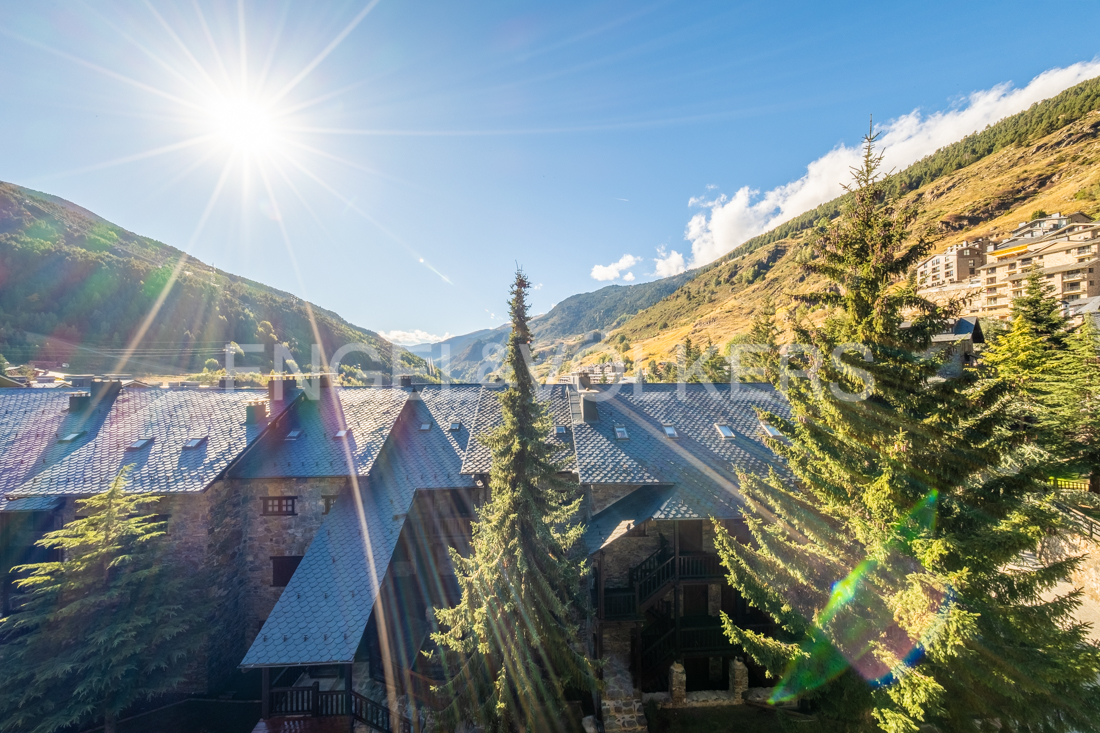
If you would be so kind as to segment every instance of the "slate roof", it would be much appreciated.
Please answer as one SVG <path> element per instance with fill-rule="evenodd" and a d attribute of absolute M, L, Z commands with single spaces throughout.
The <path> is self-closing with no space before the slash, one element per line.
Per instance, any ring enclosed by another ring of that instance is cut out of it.
<path fill-rule="evenodd" d="M 502 425 L 502 414 L 498 397 L 502 389 L 485 387 L 478 395 L 477 413 L 473 423 L 473 437 L 467 450 L 462 469 L 463 474 L 489 473 L 491 465 L 491 451 L 477 439 L 487 435 Z M 566 428 L 564 436 L 552 432 L 547 441 L 561 448 L 553 457 L 568 471 L 575 470 L 575 457 L 568 397 L 572 388 L 570 385 L 549 385 L 539 388 L 545 396 L 544 403 L 548 409 L 554 426 L 562 426 Z"/>
<path fill-rule="evenodd" d="M 322 388 L 316 401 L 303 394 L 293 409 L 261 439 L 260 444 L 233 467 L 229 474 L 235 478 L 315 477 L 368 474 L 409 396 L 409 391 L 400 389 L 366 387 L 362 388 Z M 290 430 L 301 430 L 301 436 L 293 440 L 286 439 Z M 336 439 L 337 430 L 350 430 L 345 438 Z"/>
<path fill-rule="evenodd" d="M 364 631 L 416 490 L 474 487 L 473 478 L 461 474 L 463 458 L 478 402 L 476 385 L 442 387 L 431 385 L 408 394 L 408 402 L 366 478 L 357 483 L 361 504 L 346 492 L 336 502 L 241 664 L 245 668 L 254 667 L 352 662 Z M 450 421 L 462 422 L 464 428 L 454 432 L 447 429 Z M 431 423 L 428 431 L 419 430 L 423 422 Z"/>
<path fill-rule="evenodd" d="M 586 528 L 584 539 L 590 553 L 595 552 L 607 546 L 623 535 L 634 526 L 653 518 L 664 511 L 677 492 L 675 487 L 664 485 L 647 485 L 637 489 L 592 517 Z"/>
<path fill-rule="evenodd" d="M 86 496 L 105 490 L 124 466 L 131 467 L 125 490 L 135 493 L 182 493 L 202 491 L 257 439 L 269 422 L 246 423 L 245 403 L 266 397 L 266 392 L 246 390 L 187 389 L 183 390 L 142 389 L 133 391 L 124 390 L 84 413 L 68 413 L 68 393 L 54 390 L 13 390 L 0 393 L 0 412 L 22 410 L 22 419 L 15 427 L 15 437 L 0 437 L 0 453 L 9 454 L 1 442 L 20 443 L 15 455 L 2 459 L 4 493 L 10 497 L 47 496 Z M 287 400 L 269 405 L 270 416 L 277 417 L 293 399 L 289 394 Z M 151 443 L 135 451 L 128 447 L 139 438 L 153 438 Z M 185 448 L 188 439 L 207 438 L 196 448 Z M 79 436 L 70 442 L 61 442 L 60 437 L 74 433 Z M 39 400 L 28 404 L 20 400 L 26 394 Z"/>
<path fill-rule="evenodd" d="M 765 435 L 754 408 L 760 407 L 785 416 L 788 404 L 768 385 L 686 385 L 681 397 L 676 384 L 644 384 L 640 392 L 630 387 L 594 386 L 599 419 L 592 422 L 577 422 L 573 428 L 581 484 L 659 484 L 672 486 L 649 517 L 657 519 L 734 518 L 740 515 L 737 473 L 745 471 L 765 476 L 770 469 L 784 470 L 779 460 L 763 442 Z M 642 512 L 638 504 L 604 510 L 609 522 L 617 511 L 625 517 Z M 716 427 L 727 424 L 736 434 L 731 438 L 723 438 Z M 674 426 L 679 436 L 672 439 L 665 434 L 664 425 Z M 626 427 L 628 439 L 616 439 L 616 426 Z M 636 490 L 618 503 L 633 499 Z"/>

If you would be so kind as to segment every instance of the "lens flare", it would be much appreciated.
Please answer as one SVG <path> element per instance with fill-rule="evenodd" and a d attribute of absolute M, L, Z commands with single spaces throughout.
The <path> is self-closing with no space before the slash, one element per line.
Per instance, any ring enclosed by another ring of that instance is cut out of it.
<path fill-rule="evenodd" d="M 864 559 L 847 576 L 833 584 L 829 601 L 821 612 L 809 637 L 801 646 L 801 653 L 789 666 L 770 698 L 772 703 L 792 701 L 801 694 L 819 687 L 851 668 L 874 687 L 888 684 L 922 658 L 925 646 L 945 619 L 951 604 L 952 590 L 940 584 L 909 551 L 912 540 L 929 533 L 935 526 L 937 492 L 933 491 L 918 503 L 895 527 L 895 537 L 877 556 Z"/>
<path fill-rule="evenodd" d="M 263 105 L 247 97 L 220 98 L 210 106 L 210 118 L 213 131 L 222 141 L 235 149 L 255 153 L 266 152 L 277 138 L 274 121 L 274 115 Z"/>

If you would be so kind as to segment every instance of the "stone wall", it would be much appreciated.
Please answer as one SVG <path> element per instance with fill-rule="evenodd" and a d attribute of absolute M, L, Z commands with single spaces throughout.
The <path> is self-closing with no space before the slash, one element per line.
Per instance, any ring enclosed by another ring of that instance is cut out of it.
<path fill-rule="evenodd" d="M 633 492 L 639 486 L 616 484 L 593 484 L 586 486 L 586 490 L 588 510 L 586 519 L 608 507 L 615 502 Z"/>
<path fill-rule="evenodd" d="M 1075 587 L 1082 589 L 1087 600 L 1094 604 L 1100 604 L 1100 547 L 1097 542 L 1088 538 L 1075 534 L 1054 536 L 1044 539 L 1040 551 L 1040 560 L 1047 562 L 1054 562 L 1074 557 L 1085 556 L 1069 579 Z"/>

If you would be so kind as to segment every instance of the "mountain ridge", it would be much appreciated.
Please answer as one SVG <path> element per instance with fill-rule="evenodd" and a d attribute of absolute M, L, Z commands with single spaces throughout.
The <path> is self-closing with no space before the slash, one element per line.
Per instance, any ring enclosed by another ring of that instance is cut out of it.
<path fill-rule="evenodd" d="M 212 267 L 170 245 L 135 234 L 70 201 L 10 183 L 0 182 L 0 352 L 13 362 L 34 359 L 68 361 L 76 369 L 184 373 L 201 369 L 206 360 L 223 355 L 226 342 L 265 344 L 267 354 L 238 357 L 237 366 L 271 368 L 274 344 L 285 344 L 299 365 L 309 365 L 316 332 L 327 355 L 345 344 L 362 343 L 374 350 L 376 357 L 354 352 L 343 361 L 364 370 L 381 373 L 422 372 L 427 368 L 422 359 L 387 341 L 374 331 L 353 325 L 334 312 L 303 300 L 292 294 Z M 143 323 L 160 297 L 164 298 L 153 319 L 143 328 Z M 119 364 L 136 336 L 135 349 L 127 364 Z"/>

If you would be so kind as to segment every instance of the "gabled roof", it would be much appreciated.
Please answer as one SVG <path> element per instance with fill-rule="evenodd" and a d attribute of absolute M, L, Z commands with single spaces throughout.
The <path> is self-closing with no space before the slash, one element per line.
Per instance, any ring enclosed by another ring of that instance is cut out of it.
<path fill-rule="evenodd" d="M 198 389 L 194 390 L 124 390 L 113 398 L 107 398 L 86 413 L 68 413 L 68 393 L 51 390 L 25 390 L 40 399 L 38 411 L 25 416 L 13 440 L 24 441 L 27 449 L 6 461 L 5 493 L 12 497 L 30 496 L 91 495 L 105 490 L 123 467 L 130 467 L 125 490 L 135 493 L 182 493 L 202 491 L 258 438 L 269 422 L 246 423 L 246 403 L 266 395 L 262 391 Z M 286 400 L 269 405 L 270 415 L 276 418 L 290 402 Z M 8 394 L 22 395 L 23 391 L 0 394 L 0 413 L 13 403 Z M 131 449 L 132 444 L 143 437 L 153 440 L 139 449 Z M 206 438 L 196 448 L 185 447 L 191 438 Z M 75 436 L 71 441 L 61 441 L 67 434 Z"/>
<path fill-rule="evenodd" d="M 609 545 L 635 526 L 663 514 L 665 509 L 676 493 L 675 487 L 664 485 L 650 485 L 641 487 L 593 516 L 586 526 L 584 540 L 589 552 L 593 553 Z"/>
<path fill-rule="evenodd" d="M 502 414 L 499 399 L 502 389 L 486 387 L 477 395 L 478 403 L 472 431 L 473 437 L 470 442 L 462 468 L 464 474 L 488 473 L 491 466 L 491 451 L 478 439 L 490 434 L 502 425 Z M 570 417 L 569 396 L 572 389 L 571 385 L 544 385 L 539 387 L 540 398 L 549 411 L 553 425 L 566 427 L 565 435 L 559 435 L 552 429 L 547 442 L 561 447 L 554 457 L 566 471 L 575 470 L 575 457 L 572 441 L 572 421 Z"/>
<path fill-rule="evenodd" d="M 409 396 L 409 392 L 400 388 L 320 388 L 318 400 L 311 399 L 304 393 L 293 409 L 262 439 L 260 444 L 233 467 L 230 475 L 236 478 L 318 477 L 327 476 L 367 475 L 371 468 Z M 286 440 L 291 430 L 301 431 L 296 439 Z M 337 439 L 336 434 L 342 430 L 349 430 L 346 436 Z"/>
<path fill-rule="evenodd" d="M 416 491 L 442 488 L 473 488 L 473 478 L 461 474 L 462 460 L 470 434 L 467 428 L 452 432 L 447 428 L 450 421 L 473 424 L 479 386 L 471 385 L 440 387 L 432 385 L 407 394 L 408 402 L 366 478 L 354 483 L 351 491 L 341 494 L 242 662 L 242 667 L 345 663 L 353 661 Z M 430 425 L 428 430 L 419 429 L 424 422 Z"/>
<path fill-rule="evenodd" d="M 69 399 L 67 393 L 53 390 L 12 389 L 0 391 L 0 496 L 9 493 L 21 485 L 38 470 L 45 466 L 44 461 L 57 439 L 57 435 L 68 418 Z"/>

